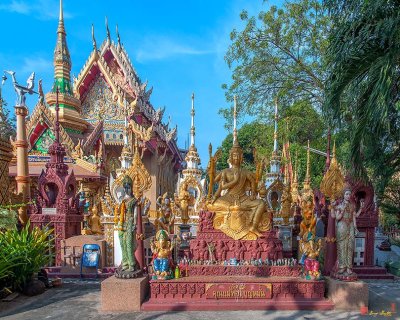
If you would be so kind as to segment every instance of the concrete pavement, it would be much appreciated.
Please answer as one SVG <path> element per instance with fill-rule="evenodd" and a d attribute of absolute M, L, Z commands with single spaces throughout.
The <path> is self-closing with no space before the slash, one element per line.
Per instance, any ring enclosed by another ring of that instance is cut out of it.
<path fill-rule="evenodd" d="M 64 279 L 63 287 L 49 289 L 44 294 L 34 297 L 21 296 L 8 303 L 0 302 L 0 318 L 6 320 L 41 320 L 45 319 L 68 320 L 80 320 L 85 319 L 105 320 L 124 319 L 135 320 L 161 320 L 172 319 L 176 320 L 193 319 L 250 320 L 263 319 L 330 319 L 396 319 L 400 319 L 400 284 L 399 280 L 391 281 L 369 281 L 370 293 L 370 308 L 373 312 L 390 311 L 393 302 L 399 312 L 391 316 L 377 315 L 361 316 L 359 312 L 345 312 L 329 311 L 325 312 L 303 311 L 235 311 L 213 312 L 163 312 L 109 313 L 105 313 L 100 310 L 100 281 L 85 281 Z"/>

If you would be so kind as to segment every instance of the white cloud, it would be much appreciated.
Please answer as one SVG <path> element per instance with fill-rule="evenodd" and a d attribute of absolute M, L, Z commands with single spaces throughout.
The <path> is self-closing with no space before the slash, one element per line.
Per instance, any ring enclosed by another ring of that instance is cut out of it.
<path fill-rule="evenodd" d="M 37 0 L 33 1 L 21 0 L 6 0 L 6 3 L 0 4 L 0 10 L 15 13 L 26 15 L 32 15 L 38 19 L 43 20 L 58 19 L 59 15 L 59 5 L 58 1 L 50 0 Z M 64 18 L 67 19 L 72 17 L 72 15 L 64 10 Z"/>
<path fill-rule="evenodd" d="M 136 49 L 136 60 L 141 63 L 154 60 L 161 60 L 169 58 L 180 55 L 202 55 L 211 54 L 215 52 L 207 48 L 199 49 L 187 44 L 177 42 L 176 40 L 165 37 L 156 36 L 146 37 L 140 48 Z"/>
<path fill-rule="evenodd" d="M 20 69 L 21 73 L 30 73 L 34 71 L 37 74 L 41 74 L 51 72 L 53 69 L 52 61 L 50 60 L 45 59 L 41 57 L 30 57 L 26 58 L 26 56 L 23 60 L 23 63 Z"/>

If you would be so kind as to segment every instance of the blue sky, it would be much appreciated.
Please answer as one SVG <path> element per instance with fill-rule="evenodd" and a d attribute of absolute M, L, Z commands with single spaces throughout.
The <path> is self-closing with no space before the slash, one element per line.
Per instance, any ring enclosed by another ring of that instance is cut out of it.
<path fill-rule="evenodd" d="M 67 40 L 72 60 L 72 74 L 77 75 L 92 50 L 91 23 L 95 25 L 95 36 L 99 46 L 106 36 L 105 16 L 107 16 L 112 38 L 116 41 L 115 27 L 117 23 L 122 41 L 138 74 L 143 81 L 148 80 L 150 86 L 154 87 L 151 101 L 155 108 L 165 105 L 164 123 L 171 116 L 173 126 L 178 125 L 178 146 L 185 147 L 190 127 L 191 92 L 195 93 L 196 121 L 196 142 L 204 168 L 208 161 L 208 143 L 212 143 L 215 151 L 228 132 L 224 128 L 224 119 L 218 115 L 218 109 L 227 105 L 221 83 L 230 83 L 231 73 L 224 60 L 224 56 L 230 43 L 229 35 L 233 28 L 241 29 L 242 24 L 238 15 L 242 9 L 248 10 L 250 14 L 256 14 L 262 9 L 266 10 L 268 5 L 261 0 L 197 0 L 163 1 L 149 0 L 145 1 L 127 0 L 64 0 L 64 14 Z M 1 46 L 0 55 L 0 70 L 8 69 L 16 71 L 17 80 L 22 84 L 32 71 L 36 71 L 37 79 L 43 79 L 44 92 L 50 91 L 53 77 L 53 51 L 55 47 L 59 0 L 0 0 L 0 20 L 2 24 L 0 31 Z M 3 95 L 9 106 L 14 104 L 15 97 L 10 80 L 3 86 Z M 36 103 L 37 97 L 28 97 L 27 102 L 31 109 Z"/>

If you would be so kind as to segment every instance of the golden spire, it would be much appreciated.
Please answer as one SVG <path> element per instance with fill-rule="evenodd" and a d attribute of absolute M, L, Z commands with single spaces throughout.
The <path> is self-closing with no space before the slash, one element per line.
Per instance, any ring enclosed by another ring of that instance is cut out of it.
<path fill-rule="evenodd" d="M 63 13 L 63 0 L 60 0 L 59 11 L 59 22 L 58 26 L 57 33 L 63 33 L 65 34 L 64 22 Z"/>
<path fill-rule="evenodd" d="M 187 169 L 192 170 L 194 170 L 193 169 L 197 171 L 200 164 L 200 158 L 195 145 L 195 131 L 194 118 L 195 114 L 194 103 L 194 93 L 192 93 L 191 100 L 192 98 L 191 113 L 191 120 L 190 139 L 191 141 L 188 153 L 186 155 L 185 160 L 187 164 Z M 183 174 L 188 173 L 188 170 L 184 169 L 186 170 L 182 170 Z"/>
<path fill-rule="evenodd" d="M 278 139 L 277 141 L 278 135 L 278 100 L 276 96 L 275 101 L 275 108 L 274 125 L 274 145 L 273 154 L 276 155 L 277 155 L 278 149 Z"/>
<path fill-rule="evenodd" d="M 237 99 L 235 94 L 234 97 L 234 103 L 233 120 L 233 145 L 234 145 L 238 144 L 237 137 Z"/>
<path fill-rule="evenodd" d="M 54 93 L 56 92 L 56 88 L 59 87 L 61 94 L 67 93 L 72 95 L 72 90 L 70 82 L 71 61 L 69 52 L 66 40 L 66 34 L 64 25 L 63 10 L 63 1 L 61 0 L 60 1 L 59 21 L 57 31 L 57 40 L 55 49 L 54 54 L 54 61 L 53 61 L 55 69 L 55 80 L 52 91 Z"/>
<path fill-rule="evenodd" d="M 304 182 L 304 190 L 306 187 L 310 187 L 310 144 L 308 139 L 307 152 L 307 161 L 306 170 L 306 174 Z"/>
<path fill-rule="evenodd" d="M 191 116 L 191 127 L 190 131 L 191 141 L 191 147 L 193 146 L 194 148 L 195 144 L 195 131 L 194 118 L 195 114 L 194 101 L 194 93 L 192 93 L 192 99 Z"/>
<path fill-rule="evenodd" d="M 291 195 L 294 202 L 298 202 L 299 195 L 298 184 L 298 155 L 296 151 L 296 153 L 295 164 L 293 177 L 293 181 L 291 185 Z"/>

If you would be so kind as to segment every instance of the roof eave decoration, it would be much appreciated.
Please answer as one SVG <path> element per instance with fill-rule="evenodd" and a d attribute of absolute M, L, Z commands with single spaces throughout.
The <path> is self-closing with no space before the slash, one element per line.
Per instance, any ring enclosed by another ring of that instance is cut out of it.
<path fill-rule="evenodd" d="M 35 107 L 33 111 L 29 121 L 27 123 L 27 131 L 29 136 L 38 122 L 42 119 L 47 119 L 46 123 L 52 130 L 55 118 L 49 108 L 42 103 L 38 103 Z M 71 156 L 74 146 L 74 144 L 72 140 L 60 123 L 60 138 L 61 142 L 65 145 L 67 154 Z"/>

